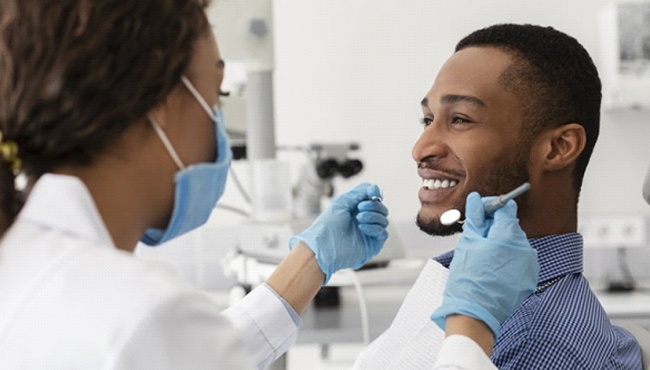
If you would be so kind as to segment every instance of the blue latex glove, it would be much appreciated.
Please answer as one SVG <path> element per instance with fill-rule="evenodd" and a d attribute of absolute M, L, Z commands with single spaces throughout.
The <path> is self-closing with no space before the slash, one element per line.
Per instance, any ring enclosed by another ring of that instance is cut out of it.
<path fill-rule="evenodd" d="M 492 215 L 486 215 L 483 208 L 485 203 L 494 197 L 481 198 L 478 193 L 474 192 L 467 197 L 466 208 L 466 217 L 461 237 L 455 249 L 454 256 L 449 268 L 449 276 L 443 297 L 443 304 L 434 313 L 431 318 L 443 331 L 445 327 L 445 317 L 452 314 L 460 314 L 482 320 L 492 331 L 496 341 L 500 331 L 500 326 L 535 290 L 538 282 L 539 268 L 536 250 L 532 249 L 525 234 L 518 224 L 516 203 L 511 200 Z"/>
<path fill-rule="evenodd" d="M 387 215 L 388 211 L 381 201 L 369 200 L 373 196 L 382 196 L 378 186 L 364 183 L 341 195 L 333 200 L 328 208 L 306 230 L 290 239 L 289 244 L 290 250 L 300 241 L 304 242 L 315 254 L 319 266 L 325 275 L 325 285 L 336 271 L 346 268 L 360 268 L 370 259 L 379 253 L 388 236 L 386 229 L 388 225 Z"/>

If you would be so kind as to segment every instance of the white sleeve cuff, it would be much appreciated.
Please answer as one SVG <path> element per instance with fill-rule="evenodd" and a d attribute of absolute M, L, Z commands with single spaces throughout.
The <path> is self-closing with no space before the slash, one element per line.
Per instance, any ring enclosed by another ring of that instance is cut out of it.
<path fill-rule="evenodd" d="M 255 364 L 261 369 L 265 368 L 288 350 L 295 341 L 299 325 L 296 324 L 279 298 L 266 285 L 260 285 L 234 305 L 223 312 L 223 315 L 229 319 L 239 331 L 242 343 L 246 352 L 253 357 Z"/>
<path fill-rule="evenodd" d="M 436 362 L 434 366 L 434 370 L 471 370 L 475 369 L 498 370 L 476 342 L 465 336 L 461 335 L 451 335 L 444 340 Z"/>
<path fill-rule="evenodd" d="M 291 317 L 295 325 L 299 327 L 303 324 L 298 314 L 292 306 L 283 298 L 270 286 L 266 283 L 261 284 L 263 285 L 277 297 L 282 303 Z"/>

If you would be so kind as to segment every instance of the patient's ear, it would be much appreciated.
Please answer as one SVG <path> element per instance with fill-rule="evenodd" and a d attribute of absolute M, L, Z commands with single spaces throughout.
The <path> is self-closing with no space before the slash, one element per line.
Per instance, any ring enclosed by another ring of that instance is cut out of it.
<path fill-rule="evenodd" d="M 584 149 L 586 142 L 586 132 L 582 125 L 575 123 L 570 123 L 543 132 L 539 141 L 537 141 L 537 160 L 541 161 L 540 165 L 543 170 L 550 171 L 557 171 L 573 165 Z"/>

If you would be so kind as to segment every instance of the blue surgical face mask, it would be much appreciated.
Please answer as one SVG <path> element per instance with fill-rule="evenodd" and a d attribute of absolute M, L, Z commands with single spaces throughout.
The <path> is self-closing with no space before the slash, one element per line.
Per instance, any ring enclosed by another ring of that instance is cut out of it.
<path fill-rule="evenodd" d="M 148 228 L 140 240 L 147 245 L 155 246 L 177 237 L 202 225 L 207 221 L 216 203 L 224 191 L 232 155 L 221 109 L 212 109 L 184 75 L 181 80 L 184 84 L 215 123 L 216 128 L 217 156 L 214 163 L 200 163 L 186 167 L 182 162 L 163 131 L 152 116 L 148 116 L 151 124 L 180 170 L 175 174 L 175 195 L 174 206 L 170 220 L 166 229 Z"/>

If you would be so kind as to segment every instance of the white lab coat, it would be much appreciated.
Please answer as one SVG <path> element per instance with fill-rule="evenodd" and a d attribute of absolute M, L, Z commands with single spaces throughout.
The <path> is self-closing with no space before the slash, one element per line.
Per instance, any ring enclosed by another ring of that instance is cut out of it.
<path fill-rule="evenodd" d="M 229 369 L 264 368 L 288 349 L 295 339 L 298 328 L 281 302 L 267 287 L 260 286 L 236 305 L 221 313 L 208 295 L 185 284 L 171 272 L 153 262 L 139 260 L 131 254 L 116 249 L 88 191 L 82 182 L 74 177 L 46 174 L 38 181 L 21 213 L 0 244 L 0 369 Z"/>

